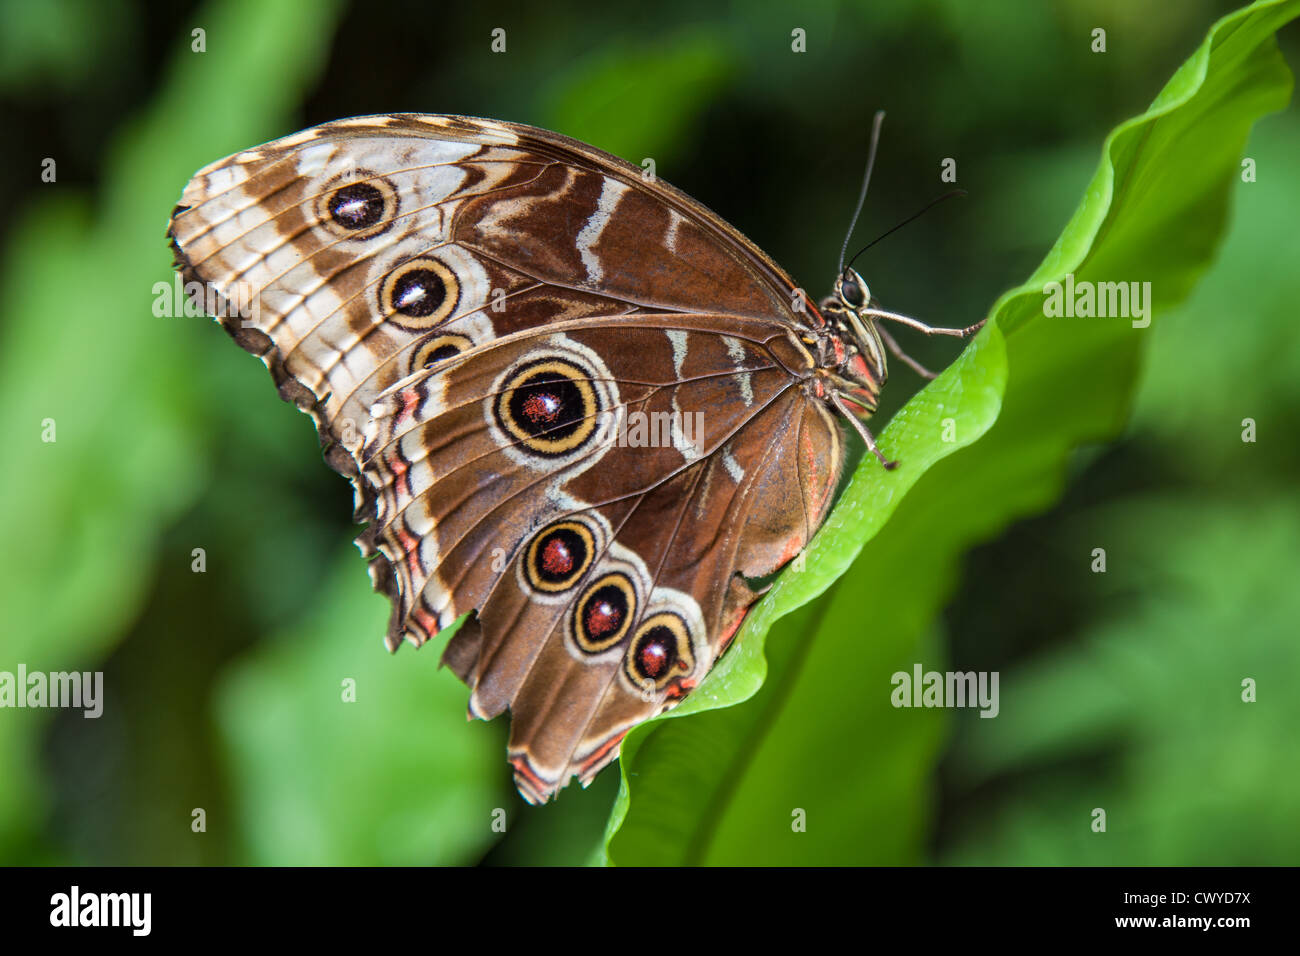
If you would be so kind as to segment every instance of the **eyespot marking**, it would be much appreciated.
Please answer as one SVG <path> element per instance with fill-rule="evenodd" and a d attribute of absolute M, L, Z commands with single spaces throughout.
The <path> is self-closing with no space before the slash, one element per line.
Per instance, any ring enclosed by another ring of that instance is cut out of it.
<path fill-rule="evenodd" d="M 585 575 L 595 557 L 596 543 L 592 530 L 580 521 L 566 520 L 547 526 L 534 537 L 525 552 L 524 565 L 528 583 L 536 590 L 548 593 L 563 592 L 574 586 Z"/>
<path fill-rule="evenodd" d="M 509 375 L 493 406 L 498 425 L 524 449 L 545 457 L 564 455 L 583 446 L 595 433 L 600 405 L 590 372 L 567 359 L 547 358 L 526 363 Z"/>
<path fill-rule="evenodd" d="M 467 336 L 456 334 L 435 335 L 419 345 L 412 354 L 410 367 L 412 372 L 430 368 L 473 348 L 473 343 Z"/>
<path fill-rule="evenodd" d="M 453 313 L 459 301 L 460 287 L 454 271 L 436 257 L 418 257 L 406 261 L 389 272 L 379 286 L 378 299 L 380 314 L 385 320 L 414 331 L 422 331 L 436 327 Z"/>
<path fill-rule="evenodd" d="M 338 238 L 354 240 L 369 240 L 387 231 L 397 216 L 399 203 L 397 191 L 389 181 L 363 169 L 357 169 L 335 179 L 316 199 L 316 220 L 327 232 Z"/>
<path fill-rule="evenodd" d="M 688 626 L 683 618 L 676 613 L 660 612 L 650 616 L 641 625 L 630 643 L 624 659 L 625 674 L 636 688 L 662 690 L 675 680 L 689 676 L 695 669 L 696 663 Z"/>
<path fill-rule="evenodd" d="M 577 602 L 573 611 L 570 630 L 575 643 L 586 654 L 599 654 L 619 644 L 627 634 L 636 612 L 636 591 L 632 582 L 625 574 L 613 572 L 601 576 L 587 588 Z"/>

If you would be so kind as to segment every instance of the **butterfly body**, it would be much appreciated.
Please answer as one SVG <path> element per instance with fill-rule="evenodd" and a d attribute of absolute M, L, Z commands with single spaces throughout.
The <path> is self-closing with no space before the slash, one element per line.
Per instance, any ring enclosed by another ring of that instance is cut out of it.
<path fill-rule="evenodd" d="M 213 164 L 194 176 L 175 211 L 169 231 L 181 271 L 228 301 L 253 302 L 252 313 L 219 317 L 236 341 L 266 362 L 283 396 L 313 416 L 330 464 L 354 481 L 359 537 L 376 588 L 393 599 L 387 646 L 421 645 L 468 613 L 442 658 L 470 687 L 470 714 L 487 719 L 511 710 L 510 760 L 522 795 L 543 802 L 575 775 L 585 783 L 616 756 L 626 730 L 671 706 L 699 684 L 761 593 L 749 582 L 771 574 L 796 556 L 825 518 L 845 457 L 837 413 L 870 414 L 886 373 L 881 341 L 861 312 L 872 299 L 857 274 L 848 269 L 820 309 L 808 304 L 789 276 L 738 232 L 699 204 L 621 160 L 554 133 L 488 120 L 400 113 L 326 124 Z"/>

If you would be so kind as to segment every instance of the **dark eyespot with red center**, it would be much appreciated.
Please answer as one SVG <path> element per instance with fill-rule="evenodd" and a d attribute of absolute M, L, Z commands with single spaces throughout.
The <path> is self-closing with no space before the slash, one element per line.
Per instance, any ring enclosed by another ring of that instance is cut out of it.
<path fill-rule="evenodd" d="M 662 691 L 672 683 L 690 677 L 696 666 L 689 628 L 682 617 L 673 612 L 660 612 L 649 616 L 638 629 L 630 644 L 625 659 L 625 674 L 638 693 Z"/>
<path fill-rule="evenodd" d="M 611 584 L 599 590 L 587 603 L 584 623 L 587 634 L 596 640 L 604 639 L 619 628 L 625 618 L 626 610 L 626 599 L 622 591 Z"/>
<path fill-rule="evenodd" d="M 543 373 L 526 380 L 511 399 L 511 410 L 524 429 L 535 436 L 545 435 L 549 438 L 555 438 L 578 427 L 584 408 L 582 400 L 574 383 L 560 376 Z"/>
<path fill-rule="evenodd" d="M 337 190 L 330 199 L 328 208 L 330 216 L 335 223 L 347 230 L 359 230 L 371 227 L 380 221 L 384 212 L 384 197 L 378 188 L 371 184 L 362 182 L 350 184 Z"/>
<path fill-rule="evenodd" d="M 627 633 L 635 608 L 635 590 L 630 579 L 620 573 L 610 573 L 601 577 L 584 592 L 575 609 L 572 629 L 574 641 L 581 650 L 590 654 L 600 653 L 618 644 Z"/>
<path fill-rule="evenodd" d="M 529 362 L 508 375 L 493 406 L 497 423 L 518 448 L 547 457 L 563 455 L 580 448 L 592 439 L 600 411 L 600 404 L 590 372 L 569 361 L 557 357 Z"/>
<path fill-rule="evenodd" d="M 573 587 L 588 570 L 595 551 L 595 539 L 591 529 L 580 521 L 571 520 L 559 522 L 545 528 L 532 539 L 524 555 L 524 563 L 529 585 L 538 590 L 549 593 L 557 593 Z"/>

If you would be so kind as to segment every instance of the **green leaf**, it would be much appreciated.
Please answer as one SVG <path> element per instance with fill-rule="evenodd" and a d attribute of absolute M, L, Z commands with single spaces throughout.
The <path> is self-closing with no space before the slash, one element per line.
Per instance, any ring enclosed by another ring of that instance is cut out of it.
<path fill-rule="evenodd" d="M 995 865 L 1293 865 L 1300 854 L 1300 744 L 1300 695 L 1295 694 L 1300 658 L 1293 627 L 1300 611 L 1294 571 L 1300 540 L 1300 510 L 1291 493 L 1227 497 L 1217 485 L 1209 492 L 1133 496 L 1084 512 L 1068 531 L 1069 544 L 1081 555 L 1103 540 L 1112 559 L 1122 555 L 1123 572 L 1090 575 L 1098 606 L 1123 605 L 1124 613 L 1101 618 L 1079 636 L 1004 675 L 1000 704 L 1015 720 L 978 721 L 959 735 L 952 768 L 954 783 L 964 793 L 991 785 L 1000 799 L 983 806 L 977 825 L 963 825 L 945 863 Z M 1091 831 L 1092 811 L 1100 806 L 1108 813 L 1104 836 Z M 1243 701 L 1245 677 L 1257 684 L 1257 699 Z M 1012 777 L 1018 781 L 1014 789 L 990 783 Z"/>
<path fill-rule="evenodd" d="M 165 218 L 193 170 L 219 156 L 280 131 L 328 42 L 337 5 L 291 0 L 234 0 L 205 7 L 195 18 L 207 28 L 208 53 L 192 54 L 189 34 L 178 37 L 162 93 L 117 140 L 104 171 L 105 188 L 95 204 L 58 182 L 45 185 L 50 199 L 35 203 L 0 267 L 0 310 L 8 319 L 0 359 L 0 444 L 25 464 L 9 471 L 0 516 L 9 540 L 22 542 L 22 554 L 0 574 L 0 607 L 5 608 L 5 654 L 36 672 L 89 667 L 106 654 L 138 611 L 150 581 L 159 535 L 202 489 L 210 428 L 195 428 L 205 418 L 199 402 L 206 364 L 189 350 L 206 330 L 194 319 L 154 317 L 154 283 L 172 277 Z M 0 853 L 40 827 L 51 803 L 42 792 L 36 742 L 52 711 L 24 711 L 21 718 L 0 721 L 0 799 Z M 94 293 L 69 299 L 69 268 L 75 269 L 76 287 Z M 56 442 L 42 442 L 44 420 L 55 420 Z M 189 564 L 188 552 L 168 559 Z"/>
<path fill-rule="evenodd" d="M 447 669 L 434 670 L 429 655 L 404 647 L 397 655 L 382 654 L 377 637 L 373 653 L 357 654 L 357 635 L 371 632 L 388 605 L 358 572 L 356 551 L 350 547 L 337 559 L 320 608 L 290 632 L 259 645 L 228 675 L 218 699 L 218 717 L 226 738 L 242 834 L 252 863 L 285 865 L 446 865 L 475 863 L 502 831 L 492 824 L 505 825 L 504 808 L 518 809 L 501 766 L 502 728 L 464 719 L 464 687 Z"/>
<path fill-rule="evenodd" d="M 736 646 L 683 706 L 628 733 L 620 763 L 622 786 L 605 835 L 607 859 L 620 864 L 727 863 L 913 863 L 922 858 L 929 776 L 945 727 L 939 711 L 896 710 L 888 704 L 891 674 L 920 661 L 927 669 L 942 669 L 942 649 L 928 639 L 966 548 L 1056 500 L 1074 447 L 1115 435 L 1128 414 L 1146 332 L 1126 319 L 1063 319 L 1044 316 L 1044 285 L 1071 273 L 1081 282 L 1149 281 L 1157 315 L 1180 302 L 1209 264 L 1223 232 L 1230 190 L 1245 141 L 1255 118 L 1286 105 L 1292 81 L 1272 34 L 1300 12 L 1297 0 L 1256 3 L 1219 21 L 1144 114 L 1118 126 L 1105 141 L 1100 165 L 1074 215 L 1035 274 L 994 303 L 991 322 L 957 363 L 911 401 L 881 434 L 882 448 L 904 464 L 887 474 L 869 457 L 860 464 L 836 509 L 807 552 L 805 572 L 784 574 L 746 622 Z M 942 418 L 955 419 L 957 441 L 943 442 Z M 779 678 L 766 683 L 766 648 Z"/>

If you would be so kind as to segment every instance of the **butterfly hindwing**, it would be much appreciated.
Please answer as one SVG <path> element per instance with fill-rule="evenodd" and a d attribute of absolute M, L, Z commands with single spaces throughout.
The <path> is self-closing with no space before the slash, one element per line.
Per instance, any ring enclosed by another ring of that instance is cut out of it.
<path fill-rule="evenodd" d="M 792 348 L 782 326 L 712 316 L 641 314 L 633 327 L 621 319 L 586 319 L 500 340 L 405 380 L 380 402 L 363 453 L 363 475 L 377 493 L 377 546 L 400 582 L 390 638 L 423 642 L 469 609 L 478 613 L 451 641 L 446 658 L 472 689 L 471 712 L 485 719 L 512 710 L 512 748 L 522 789 L 561 786 L 569 771 L 589 775 L 604 763 L 581 763 L 632 725 L 677 700 L 704 676 L 755 594 L 734 572 L 759 578 L 788 561 L 821 521 L 837 476 L 816 469 L 838 455 L 838 430 L 819 405 L 809 405 L 777 356 Z M 652 618 L 676 636 L 672 647 L 637 647 Z M 637 653 L 674 659 L 670 669 L 649 674 Z"/>

